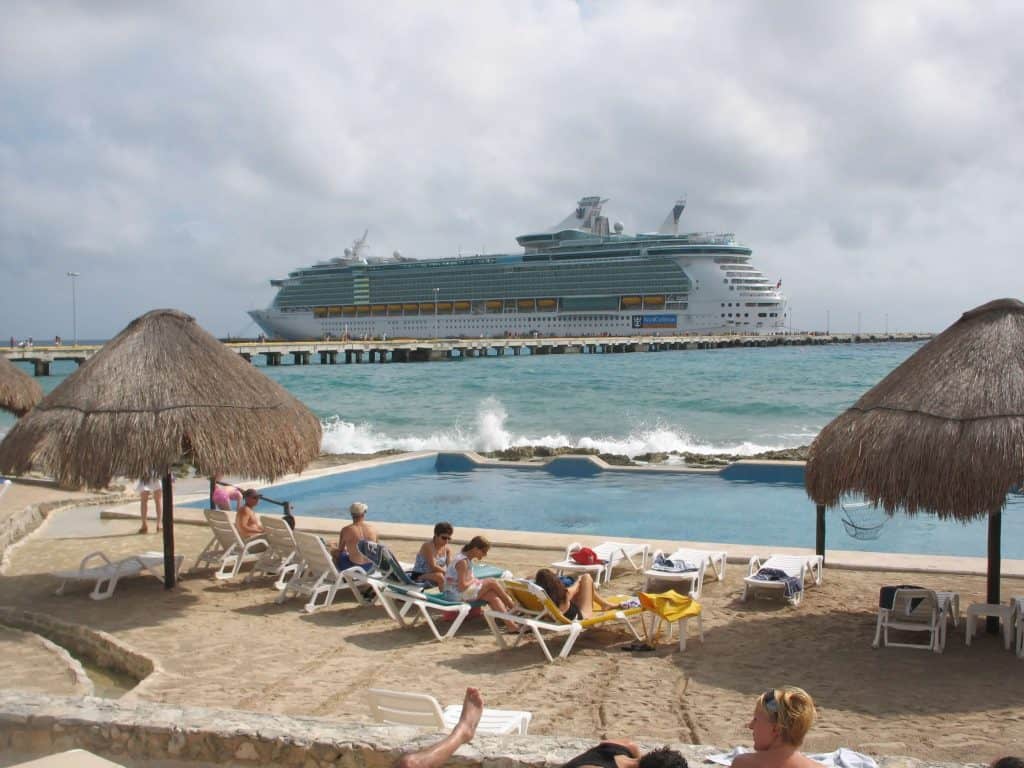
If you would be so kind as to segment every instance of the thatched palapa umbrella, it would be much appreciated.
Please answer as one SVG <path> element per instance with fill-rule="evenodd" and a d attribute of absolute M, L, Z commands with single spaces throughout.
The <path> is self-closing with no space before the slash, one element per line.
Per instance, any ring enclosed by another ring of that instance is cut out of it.
<path fill-rule="evenodd" d="M 42 398 L 42 390 L 37 382 L 7 359 L 6 355 L 0 355 L 0 409 L 7 410 L 18 416 L 22 416 L 38 404 Z"/>
<path fill-rule="evenodd" d="M 975 308 L 925 345 L 823 429 L 811 446 L 805 474 L 806 492 L 819 505 L 834 506 L 847 491 L 861 494 L 891 515 L 899 508 L 912 515 L 922 511 L 963 521 L 989 516 L 987 602 L 999 604 L 1001 514 L 1010 490 L 1024 484 L 1024 304 L 1014 299 L 1000 299 Z"/>
<path fill-rule="evenodd" d="M 303 404 L 201 328 L 192 317 L 175 310 L 154 310 L 136 319 L 81 366 L 10 430 L 0 447 L 0 472 L 22 473 L 34 467 L 53 475 L 62 485 L 104 487 L 115 477 L 163 477 L 163 512 L 166 585 L 174 585 L 173 494 L 171 466 L 186 459 L 201 473 L 212 476 L 218 473 L 273 478 L 303 469 L 319 452 L 321 433 L 319 421 Z"/>

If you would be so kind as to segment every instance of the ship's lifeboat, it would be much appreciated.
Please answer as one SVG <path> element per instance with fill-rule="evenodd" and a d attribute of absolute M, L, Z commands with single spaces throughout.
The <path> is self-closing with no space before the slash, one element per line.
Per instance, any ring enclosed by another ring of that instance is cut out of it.
<path fill-rule="evenodd" d="M 455 312 L 468 312 L 470 309 L 470 301 L 456 301 L 453 305 Z"/>
<path fill-rule="evenodd" d="M 419 311 L 420 305 L 416 303 L 407 303 L 403 305 L 404 313 L 415 313 Z"/>
<path fill-rule="evenodd" d="M 526 310 L 527 311 L 533 311 L 535 308 L 535 301 L 532 299 L 521 299 L 517 301 L 517 306 L 520 311 Z"/>
<path fill-rule="evenodd" d="M 621 299 L 621 306 L 624 308 L 639 307 L 642 303 L 642 298 L 639 296 L 623 296 Z"/>
<path fill-rule="evenodd" d="M 387 311 L 387 304 L 381 304 L 379 305 L 372 305 L 371 310 L 372 314 L 376 316 L 382 315 L 386 315 Z"/>
<path fill-rule="evenodd" d="M 356 307 L 356 315 L 360 316 L 370 315 L 370 305 L 361 305 Z"/>
<path fill-rule="evenodd" d="M 332 306 L 327 308 L 328 310 L 328 315 L 332 317 L 336 317 L 342 314 L 342 306 Z"/>
<path fill-rule="evenodd" d="M 403 304 L 388 304 L 387 309 L 389 314 L 401 314 L 403 308 Z"/>
<path fill-rule="evenodd" d="M 450 313 L 452 309 L 452 302 L 438 302 L 437 305 L 437 311 L 440 313 Z"/>
<path fill-rule="evenodd" d="M 342 314 L 346 316 L 351 316 L 356 314 L 356 306 L 343 306 L 342 309 Z"/>
<path fill-rule="evenodd" d="M 432 303 L 421 303 L 418 305 L 421 312 L 432 313 L 435 311 L 435 305 Z"/>
<path fill-rule="evenodd" d="M 557 306 L 557 300 L 548 298 L 546 299 L 538 299 L 537 304 L 538 308 L 542 310 L 554 310 Z"/>
<path fill-rule="evenodd" d="M 653 295 L 649 296 L 645 296 L 643 302 L 645 308 L 662 308 L 665 304 L 665 296 L 661 295 Z"/>
<path fill-rule="evenodd" d="M 328 315 L 328 307 L 314 307 L 313 314 L 315 318 L 322 318 Z"/>
<path fill-rule="evenodd" d="M 489 311 L 498 311 L 502 309 L 502 300 L 488 300 L 486 303 L 486 309 Z"/>

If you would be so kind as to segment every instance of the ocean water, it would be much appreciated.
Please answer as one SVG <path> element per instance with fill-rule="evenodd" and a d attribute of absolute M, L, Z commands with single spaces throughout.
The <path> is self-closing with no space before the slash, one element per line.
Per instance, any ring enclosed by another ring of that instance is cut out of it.
<path fill-rule="evenodd" d="M 384 449 L 419 450 L 494 450 L 523 445 L 574 446 L 633 456 L 650 451 L 688 451 L 747 454 L 809 443 L 820 429 L 919 347 L 917 343 L 874 344 L 675 351 L 630 354 L 497 357 L 427 363 L 260 367 L 312 409 L 324 423 L 323 450 L 333 453 L 367 453 Z M 73 370 L 73 363 L 54 363 L 52 376 L 38 379 L 48 392 Z M 0 411 L 0 432 L 14 422 L 11 416 Z"/>

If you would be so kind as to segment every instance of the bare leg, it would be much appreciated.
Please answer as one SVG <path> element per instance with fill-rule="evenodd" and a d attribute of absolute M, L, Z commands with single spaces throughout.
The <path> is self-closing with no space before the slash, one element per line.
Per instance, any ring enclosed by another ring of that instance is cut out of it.
<path fill-rule="evenodd" d="M 602 610 L 608 610 L 618 606 L 602 598 L 595 588 L 592 576 L 588 573 L 584 573 L 579 577 L 577 590 L 572 602 L 577 606 L 584 618 L 590 618 L 593 614 L 593 606 L 595 602 Z"/>
<path fill-rule="evenodd" d="M 404 754 L 396 764 L 396 768 L 441 768 L 460 746 L 470 742 L 474 736 L 482 714 L 483 700 L 478 689 L 470 687 L 466 689 L 461 716 L 452 732 L 436 743 L 420 751 Z"/>
<path fill-rule="evenodd" d="M 501 586 L 491 579 L 488 579 L 483 582 L 478 594 L 478 599 L 486 601 L 491 608 L 497 611 L 506 612 L 512 609 L 513 605 L 511 599 L 504 600 L 502 596 L 508 598 Z M 506 629 L 511 632 L 518 632 L 518 626 L 514 623 L 510 621 L 505 621 Z"/>
<path fill-rule="evenodd" d="M 144 490 L 140 492 L 140 506 L 141 526 L 138 533 L 148 533 L 147 511 L 149 492 Z"/>
<path fill-rule="evenodd" d="M 162 488 L 152 492 L 156 514 L 156 531 L 160 533 L 162 524 Z"/>

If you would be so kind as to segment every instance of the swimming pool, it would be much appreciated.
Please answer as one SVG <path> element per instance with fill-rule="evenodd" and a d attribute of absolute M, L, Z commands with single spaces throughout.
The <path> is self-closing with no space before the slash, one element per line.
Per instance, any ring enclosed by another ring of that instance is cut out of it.
<path fill-rule="evenodd" d="M 356 499 L 369 504 L 371 520 L 425 524 L 447 519 L 455 526 L 592 535 L 814 548 L 815 542 L 815 507 L 804 491 L 802 465 L 739 463 L 719 472 L 686 472 L 602 470 L 587 458 L 561 457 L 544 466 L 500 467 L 478 465 L 464 455 L 443 453 L 268 487 L 265 495 L 293 502 L 295 514 L 348 520 L 347 506 Z M 987 526 L 984 520 L 965 525 L 924 514 L 911 518 L 899 513 L 887 521 L 878 540 L 866 541 L 849 537 L 841 524 L 841 509 L 829 509 L 826 520 L 826 546 L 830 549 L 980 556 L 986 554 Z M 1003 557 L 1024 559 L 1024 504 L 1008 504 L 1003 516 Z"/>

